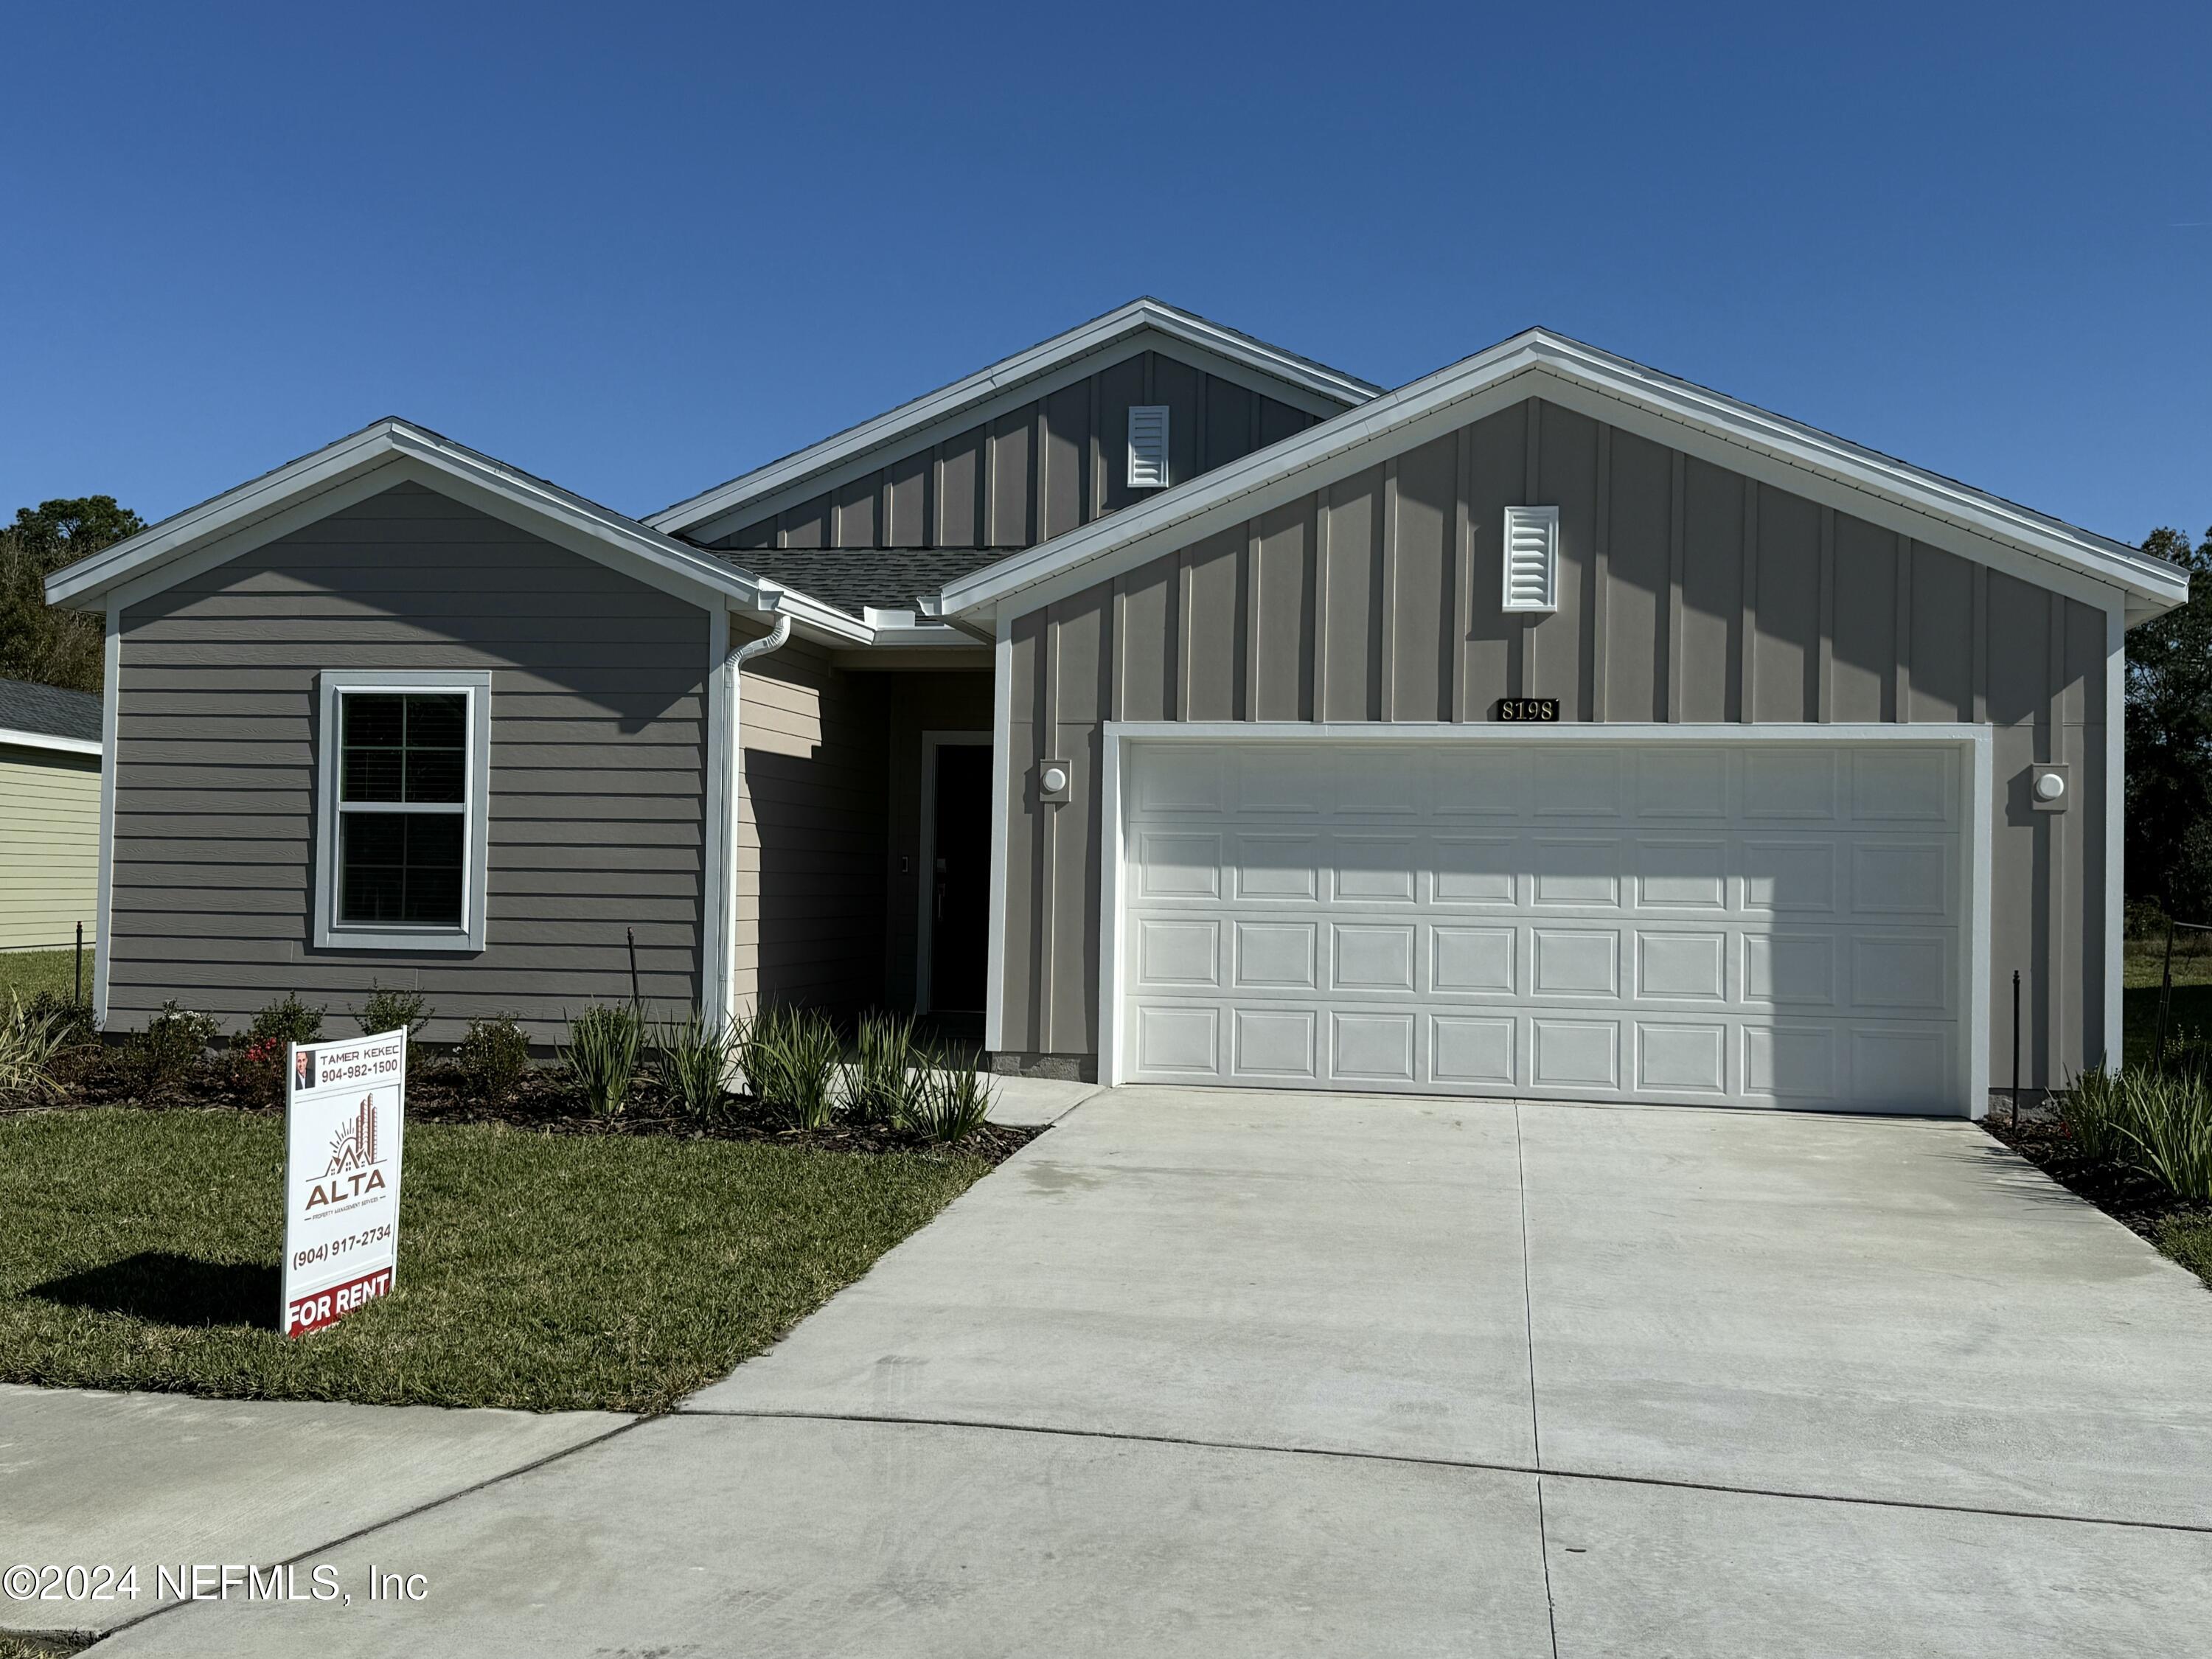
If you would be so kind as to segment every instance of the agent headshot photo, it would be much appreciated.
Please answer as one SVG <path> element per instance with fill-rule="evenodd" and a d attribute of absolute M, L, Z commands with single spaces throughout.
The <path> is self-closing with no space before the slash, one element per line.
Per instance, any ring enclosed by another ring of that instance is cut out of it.
<path fill-rule="evenodd" d="M 311 1048 L 299 1048 L 295 1051 L 293 1086 L 295 1092 L 311 1091 L 316 1086 L 316 1073 L 315 1054 Z"/>

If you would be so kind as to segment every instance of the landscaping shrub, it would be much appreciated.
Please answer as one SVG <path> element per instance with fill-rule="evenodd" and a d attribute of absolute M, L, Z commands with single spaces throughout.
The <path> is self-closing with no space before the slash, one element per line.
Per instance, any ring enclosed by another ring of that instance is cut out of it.
<path fill-rule="evenodd" d="M 498 1104 L 512 1094 L 528 1068 L 530 1061 L 528 1036 L 511 1016 L 498 1015 L 471 1020 L 452 1059 L 466 1090 L 483 1103 Z"/>
<path fill-rule="evenodd" d="M 951 1145 L 981 1127 L 987 1120 L 990 1100 L 988 1085 L 973 1066 L 939 1063 L 932 1064 L 921 1075 L 904 1114 L 904 1123 L 937 1144 Z"/>
<path fill-rule="evenodd" d="M 362 1008 L 350 1012 L 363 1037 L 404 1029 L 408 1036 L 410 1071 L 413 1072 L 416 1054 L 414 1039 L 427 1026 L 431 1017 L 426 997 L 421 992 L 380 987 L 373 981 L 371 993 Z"/>
<path fill-rule="evenodd" d="M 593 1114 L 610 1116 L 620 1113 L 627 1103 L 645 1039 L 642 1021 L 632 1007 L 618 1006 L 594 1006 L 569 1021 L 569 1042 L 559 1051 L 561 1058 Z"/>
<path fill-rule="evenodd" d="M 2183 1200 L 2212 1203 L 2212 1079 L 2202 1067 L 2129 1066 L 2115 1073 L 2096 1068 L 2083 1074 L 2060 1102 L 2060 1115 L 2069 1136 L 2086 1158 L 2130 1169 L 2162 1184 Z"/>
<path fill-rule="evenodd" d="M 718 1114 L 724 1105 L 732 1047 L 729 1029 L 719 1021 L 709 1024 L 695 1016 L 687 1021 L 659 1027 L 654 1038 L 658 1063 L 665 1084 L 690 1116 L 707 1117 Z"/>
<path fill-rule="evenodd" d="M 820 1012 L 771 1005 L 760 1009 L 745 1027 L 740 1041 L 739 1062 L 752 1093 L 763 1107 L 795 1128 L 817 1129 L 828 1127 L 836 1116 L 839 1075 L 843 1050 L 834 1025 Z"/>
<path fill-rule="evenodd" d="M 125 1051 L 143 1089 L 152 1091 L 176 1084 L 204 1059 L 207 1048 L 219 1031 L 219 1024 L 212 1016 L 184 1009 L 173 1000 L 165 1002 L 161 1009 L 131 1042 Z"/>
<path fill-rule="evenodd" d="M 254 1016 L 232 1055 L 234 1082 L 244 1092 L 283 1099 L 284 1092 L 283 1068 L 286 1043 L 307 1044 L 320 1040 L 326 1009 L 308 1007 L 294 992 L 271 1001 Z"/>
<path fill-rule="evenodd" d="M 894 1125 L 904 1120 L 909 1101 L 921 1081 L 915 1069 L 920 1057 L 915 1043 L 915 1022 L 912 1017 L 873 1012 L 860 1018 L 857 1032 L 856 1057 L 848 1082 L 848 1110 L 856 1122 Z"/>
<path fill-rule="evenodd" d="M 95 1036 L 91 1004 L 47 988 L 34 994 L 25 1004 L 33 1018 L 51 1018 L 62 1034 L 62 1048 L 70 1048 L 90 1042 Z"/>
<path fill-rule="evenodd" d="M 0 1096 L 46 1096 L 58 1091 L 51 1073 L 54 1060 L 72 1042 L 70 1030 L 57 1009 L 42 1009 L 11 991 L 5 1009 L 0 1009 Z"/>

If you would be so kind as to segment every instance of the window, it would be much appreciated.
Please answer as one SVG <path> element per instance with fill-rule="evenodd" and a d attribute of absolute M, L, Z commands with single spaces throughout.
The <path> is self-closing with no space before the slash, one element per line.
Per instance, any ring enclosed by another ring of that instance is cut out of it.
<path fill-rule="evenodd" d="M 1505 507 L 1504 520 L 1504 545 L 1503 610 L 1509 611 L 1552 611 L 1557 609 L 1556 585 L 1559 509 L 1556 506 Z"/>
<path fill-rule="evenodd" d="M 1128 411 L 1128 448 L 1127 484 L 1132 489 L 1161 489 L 1170 485 L 1170 407 L 1163 405 L 1132 406 Z"/>
<path fill-rule="evenodd" d="M 321 676 L 320 771 L 316 943 L 318 946 L 444 950 L 483 948 L 485 802 L 488 791 L 489 674 L 329 672 Z"/>

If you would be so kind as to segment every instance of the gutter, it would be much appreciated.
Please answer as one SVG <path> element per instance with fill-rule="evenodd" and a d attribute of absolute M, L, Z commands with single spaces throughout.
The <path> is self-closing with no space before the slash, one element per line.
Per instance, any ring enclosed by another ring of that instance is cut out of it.
<path fill-rule="evenodd" d="M 741 759 L 742 678 L 745 665 L 782 648 L 791 639 L 793 619 L 782 607 L 785 592 L 771 584 L 760 583 L 756 596 L 762 611 L 774 614 L 769 634 L 729 649 L 720 667 L 729 675 L 729 731 L 725 753 L 724 799 L 726 814 L 716 903 L 720 915 L 723 965 L 721 1018 L 726 1025 L 735 1024 L 734 963 L 737 913 L 735 869 L 738 857 L 739 813 L 738 775 Z"/>

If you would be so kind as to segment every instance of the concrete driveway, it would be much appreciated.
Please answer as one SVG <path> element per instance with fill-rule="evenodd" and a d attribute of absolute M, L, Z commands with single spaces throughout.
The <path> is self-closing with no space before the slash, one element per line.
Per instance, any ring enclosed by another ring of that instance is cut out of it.
<path fill-rule="evenodd" d="M 307 1555 L 356 1589 L 352 1605 L 204 1603 L 157 1614 L 112 1638 L 100 1654 L 1266 1655 L 2137 1655 L 2201 1650 L 2212 1601 L 2212 1300 L 2191 1278 L 1960 1123 L 1127 1090 L 1091 1098 L 768 1354 L 665 1416 Z M 369 1566 L 421 1577 L 421 1601 L 367 1601 Z"/>

